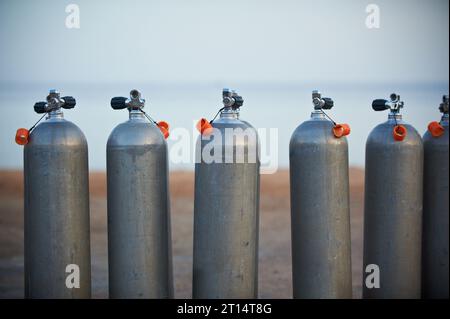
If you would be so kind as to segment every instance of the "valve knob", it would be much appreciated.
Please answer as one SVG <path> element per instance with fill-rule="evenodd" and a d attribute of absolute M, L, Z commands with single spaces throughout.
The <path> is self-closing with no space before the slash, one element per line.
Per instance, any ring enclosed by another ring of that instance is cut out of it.
<path fill-rule="evenodd" d="M 47 105 L 47 103 L 45 102 L 37 102 L 36 104 L 35 102 L 34 108 L 35 112 L 39 114 L 41 114 L 46 113 Z"/>
<path fill-rule="evenodd" d="M 242 97 L 240 96 L 234 96 L 234 99 L 235 101 L 232 107 L 234 109 L 240 108 L 244 103 L 244 101 Z"/>
<path fill-rule="evenodd" d="M 373 110 L 378 111 L 383 111 L 389 109 L 389 106 L 387 105 L 388 101 L 384 99 L 377 99 L 372 102 L 372 106 Z"/>
<path fill-rule="evenodd" d="M 334 106 L 334 102 L 331 98 L 323 97 L 324 104 L 322 108 L 323 109 L 330 109 Z"/>
<path fill-rule="evenodd" d="M 62 108 L 66 109 L 70 109 L 74 108 L 76 104 L 76 99 L 71 96 L 66 96 L 62 98 L 64 100 L 64 104 L 62 104 Z"/>
<path fill-rule="evenodd" d="M 127 100 L 127 98 L 123 97 L 113 97 L 111 100 L 111 107 L 116 110 L 118 110 L 122 109 L 127 108 L 126 102 Z"/>
<path fill-rule="evenodd" d="M 449 95 L 443 95 L 442 100 L 442 102 L 439 107 L 439 111 L 444 114 L 448 114 L 449 112 Z"/>

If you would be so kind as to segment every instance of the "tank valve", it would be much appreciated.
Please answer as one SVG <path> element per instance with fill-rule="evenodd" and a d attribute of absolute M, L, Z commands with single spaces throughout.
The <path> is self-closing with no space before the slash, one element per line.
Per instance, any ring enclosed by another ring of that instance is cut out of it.
<path fill-rule="evenodd" d="M 449 114 L 449 95 L 443 95 L 442 102 L 439 107 L 440 112 L 444 114 L 443 115 Z"/>
<path fill-rule="evenodd" d="M 237 94 L 234 90 L 229 90 L 228 88 L 224 88 L 222 93 L 223 97 L 223 100 L 224 108 L 231 108 L 234 110 L 238 109 L 243 105 L 244 101 L 242 97 Z"/>
<path fill-rule="evenodd" d="M 61 107 L 66 109 L 70 109 L 74 108 L 76 104 L 76 100 L 71 96 L 67 96 L 61 97 L 59 92 L 52 88 L 46 98 L 46 102 L 39 102 L 35 103 L 34 108 L 35 112 L 44 115 L 29 129 L 23 128 L 19 128 L 16 132 L 15 140 L 17 144 L 21 145 L 25 145 L 28 143 L 30 134 L 34 128 L 42 119 L 45 115 L 47 113 L 59 110 Z"/>
<path fill-rule="evenodd" d="M 428 129 L 432 136 L 436 138 L 442 136 L 445 132 L 445 128 L 440 122 L 434 121 L 428 125 Z M 448 95 L 444 95 L 442 99 L 442 102 L 439 107 L 439 111 L 443 114 L 442 119 L 443 121 L 446 117 L 448 120 L 449 101 L 449 97 Z"/>
<path fill-rule="evenodd" d="M 318 110 L 325 109 L 331 109 L 334 105 L 334 101 L 330 98 L 326 97 L 322 97 L 320 92 L 316 90 L 315 89 L 312 93 L 312 100 L 314 107 L 314 109 Z"/>
<path fill-rule="evenodd" d="M 223 106 L 217 113 L 211 121 L 209 121 L 205 118 L 201 118 L 196 125 L 197 130 L 199 131 L 201 135 L 208 135 L 212 133 L 213 129 L 212 124 L 215 119 L 222 111 L 231 109 L 235 111 L 239 109 L 243 105 L 244 101 L 242 96 L 238 95 L 235 90 L 231 90 L 225 87 L 222 92 L 223 100 Z"/>
<path fill-rule="evenodd" d="M 390 94 L 390 100 L 380 99 L 373 100 L 372 107 L 375 111 L 379 111 L 390 110 L 394 117 L 396 123 L 393 129 L 393 137 L 395 141 L 402 141 L 406 138 L 407 134 L 407 130 L 404 125 L 398 124 L 395 116 L 400 113 L 400 111 L 404 106 L 404 102 L 400 100 L 400 95 L 395 93 Z"/>
<path fill-rule="evenodd" d="M 122 97 L 113 97 L 111 100 L 111 107 L 116 110 L 124 109 L 127 108 L 130 110 L 141 110 L 145 105 L 145 99 L 141 99 L 141 94 L 138 90 L 134 89 L 130 91 L 130 98 Z"/>
<path fill-rule="evenodd" d="M 322 97 L 321 93 L 317 90 L 312 91 L 312 102 L 314 106 L 314 109 L 319 111 L 323 113 L 334 125 L 332 130 L 333 134 L 336 138 L 340 138 L 349 135 L 351 131 L 349 124 L 338 124 L 333 120 L 323 111 L 324 109 L 329 110 L 334 106 L 334 101 L 330 98 L 326 97 Z"/>
<path fill-rule="evenodd" d="M 397 93 L 392 93 L 390 96 L 390 100 L 381 99 L 377 99 L 372 102 L 372 108 L 376 111 L 392 110 L 391 111 L 391 112 L 396 114 L 400 112 L 400 109 L 404 107 L 404 102 L 400 100 L 400 95 L 396 94 Z"/>
<path fill-rule="evenodd" d="M 58 110 L 58 109 L 62 108 L 66 109 L 70 109 L 74 108 L 76 104 L 76 99 L 71 96 L 67 96 L 61 97 L 59 92 L 54 89 L 50 90 L 45 102 L 39 102 L 35 103 L 34 108 L 35 112 L 39 114 L 47 113 Z"/>
<path fill-rule="evenodd" d="M 145 104 L 145 99 L 141 98 L 141 94 L 138 90 L 134 89 L 130 91 L 130 98 L 122 97 L 113 97 L 111 100 L 111 107 L 116 110 L 128 108 L 129 111 L 136 110 L 142 112 L 147 118 L 151 122 L 155 124 L 159 128 L 165 139 L 169 138 L 169 124 L 164 121 L 157 122 L 152 119 L 147 113 L 143 111 Z"/>

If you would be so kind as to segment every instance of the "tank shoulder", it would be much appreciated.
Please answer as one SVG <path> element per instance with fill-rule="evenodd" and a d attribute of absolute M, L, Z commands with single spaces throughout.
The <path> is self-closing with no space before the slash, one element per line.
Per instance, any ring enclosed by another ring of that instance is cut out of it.
<path fill-rule="evenodd" d="M 257 131 L 255 127 L 253 126 L 248 122 L 244 120 L 241 120 L 241 121 L 246 128 L 252 129 L 256 131 Z"/>
<path fill-rule="evenodd" d="M 166 142 L 159 128 L 155 125 L 145 121 L 139 122 L 134 123 L 130 121 L 125 122 L 120 124 L 115 127 L 109 136 L 107 144 L 109 146 L 136 145 L 166 145 Z"/>
<path fill-rule="evenodd" d="M 385 144 L 388 143 L 398 145 L 398 142 L 394 140 L 393 136 L 393 132 L 394 124 L 389 122 L 385 122 L 378 125 L 371 131 L 367 140 L 367 143 L 381 143 Z M 406 127 L 407 133 L 406 138 L 402 141 L 402 145 L 408 144 L 411 145 L 422 145 L 423 143 L 422 138 L 416 129 L 411 125 L 403 121 L 398 123 Z"/>
<path fill-rule="evenodd" d="M 254 130 L 256 133 L 256 129 L 248 122 L 244 120 L 240 119 L 225 119 L 227 120 L 218 119 L 212 123 L 212 126 L 219 129 L 226 127 L 227 128 L 238 128 Z"/>
<path fill-rule="evenodd" d="M 55 121 L 47 120 L 38 125 L 32 132 L 30 135 L 30 142 L 26 145 L 59 145 L 78 145 L 82 144 L 87 145 L 87 142 L 85 136 L 79 127 L 73 123 L 69 121 L 65 120 L 59 120 Z"/>
<path fill-rule="evenodd" d="M 291 148 L 293 145 L 306 144 L 326 144 L 345 145 L 348 143 L 346 137 L 338 138 L 334 136 L 332 131 L 333 123 L 329 121 L 315 121 L 309 120 L 300 124 L 294 131 L 291 137 L 290 142 Z"/>
<path fill-rule="evenodd" d="M 242 147 L 246 147 L 253 150 L 259 150 L 260 146 L 260 142 L 257 130 L 247 122 L 240 120 L 236 120 L 231 120 L 212 122 L 213 129 L 212 133 L 207 135 L 198 135 L 196 142 L 196 148 L 199 149 L 206 145 L 210 145 L 210 147 L 227 147 L 231 146 Z"/>
<path fill-rule="evenodd" d="M 236 138 L 239 145 L 239 140 L 243 140 L 240 138 L 248 138 L 248 143 L 252 144 L 252 141 L 258 142 L 258 133 L 256 129 L 249 123 L 240 119 L 235 120 L 219 121 L 213 123 L 212 125 L 214 129 L 219 131 L 223 138 L 227 134 L 233 134 Z"/>
<path fill-rule="evenodd" d="M 423 141 L 424 145 L 428 144 L 439 145 L 447 145 L 448 148 L 449 142 L 449 129 L 447 126 L 443 135 L 439 137 L 435 137 L 427 130 L 423 136 Z"/>

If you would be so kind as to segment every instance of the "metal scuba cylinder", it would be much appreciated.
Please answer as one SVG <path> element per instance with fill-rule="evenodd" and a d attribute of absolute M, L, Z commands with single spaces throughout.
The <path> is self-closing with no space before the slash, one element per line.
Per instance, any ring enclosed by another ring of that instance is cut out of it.
<path fill-rule="evenodd" d="M 197 126 L 201 133 L 197 141 L 195 175 L 194 230 L 193 287 L 193 298 L 257 298 L 259 210 L 259 149 L 257 132 L 251 125 L 239 119 L 239 109 L 243 104 L 243 99 L 233 91 L 224 88 L 223 93 L 224 107 L 220 109 L 220 119 L 210 121 L 201 119 Z"/>
<path fill-rule="evenodd" d="M 445 95 L 439 109 L 443 114 L 440 122 L 433 122 L 429 124 L 428 129 L 424 136 L 424 191 L 423 230 L 422 279 L 422 297 L 429 298 L 449 299 L 449 96 Z"/>
<path fill-rule="evenodd" d="M 345 124 L 339 125 L 330 120 L 323 110 L 333 108 L 333 100 L 329 98 L 323 98 L 318 91 L 312 91 L 314 110 L 311 115 L 311 119 L 301 124 L 294 132 L 290 141 L 291 218 L 292 238 L 293 286 L 294 298 L 352 298 L 351 250 L 350 225 L 348 145 L 346 137 L 350 132 L 350 127 Z"/>
<path fill-rule="evenodd" d="M 63 97 L 55 90 L 51 90 L 45 102 L 37 102 L 34 107 L 36 113 L 43 114 L 41 120 L 46 116 L 45 121 L 29 130 L 19 129 L 16 136 L 16 142 L 24 146 L 24 226 L 25 248 L 25 298 L 90 298 L 91 293 L 90 231 L 89 208 L 88 147 L 84 134 L 76 125 L 64 119 L 61 108 L 70 109 L 76 105 L 75 99 L 69 96 Z"/>
<path fill-rule="evenodd" d="M 168 125 L 164 122 L 155 123 L 142 109 L 145 103 L 138 90 L 131 90 L 129 99 L 122 97 L 116 97 L 111 100 L 111 107 L 116 110 L 128 108 L 129 120 L 117 126 L 110 135 L 107 144 L 108 249 L 109 269 L 109 298 L 173 298 L 172 260 L 168 170 L 168 153 L 165 139 L 168 135 Z"/>
<path fill-rule="evenodd" d="M 368 138 L 366 145 L 364 239 L 364 250 L 363 273 L 366 274 L 363 280 L 363 298 L 419 298 L 421 282 L 421 247 L 422 225 L 423 168 L 423 145 L 421 137 L 413 127 L 403 121 L 400 112 L 404 105 L 399 95 L 392 93 L 389 101 L 380 99 L 374 100 L 372 106 L 375 111 L 390 110 L 388 121 L 379 125 L 373 129 Z"/>

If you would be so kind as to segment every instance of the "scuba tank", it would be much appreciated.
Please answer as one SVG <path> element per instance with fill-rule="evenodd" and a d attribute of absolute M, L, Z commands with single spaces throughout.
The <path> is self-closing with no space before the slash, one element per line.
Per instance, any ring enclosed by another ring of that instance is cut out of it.
<path fill-rule="evenodd" d="M 201 133 L 197 141 L 197 158 L 195 166 L 194 236 L 193 279 L 193 298 L 209 299 L 214 298 L 257 298 L 259 211 L 259 170 L 260 166 L 258 138 L 256 130 L 249 124 L 239 118 L 239 110 L 243 103 L 243 98 L 233 91 L 223 89 L 223 107 L 219 110 L 220 118 L 212 121 L 201 119 L 198 123 L 197 127 Z"/>
<path fill-rule="evenodd" d="M 296 128 L 290 140 L 290 177 L 291 199 L 292 254 L 293 270 L 293 292 L 294 298 L 312 298 L 316 299 L 352 298 L 351 246 L 350 229 L 349 184 L 348 144 L 346 137 L 350 132 L 350 127 L 346 124 L 335 124 L 324 111 L 332 108 L 334 104 L 332 99 L 323 97 L 318 91 L 313 91 L 312 95 L 314 108 L 310 119 Z"/>
<path fill-rule="evenodd" d="M 167 145 L 165 139 L 169 134 L 167 122 L 156 123 L 143 110 L 145 102 L 138 90 L 131 90 L 130 98 L 114 97 L 111 101 L 111 105 L 114 110 L 129 109 L 129 120 L 117 126 L 110 135 L 107 144 L 107 177 L 109 288 L 110 298 L 173 298 L 172 258 L 171 242 Z"/>
<path fill-rule="evenodd" d="M 431 122 L 423 138 L 424 142 L 424 196 L 423 225 L 422 284 L 422 297 L 429 298 L 449 299 L 449 293 L 449 176 L 449 96 L 445 95 L 439 109 L 442 114 L 441 122 Z"/>
<path fill-rule="evenodd" d="M 389 100 L 379 99 L 373 101 L 372 106 L 375 111 L 390 110 L 388 121 L 379 125 L 372 130 L 366 143 L 365 192 L 363 284 L 363 298 L 420 298 L 421 282 L 422 193 L 423 189 L 423 145 L 421 137 L 413 127 L 403 121 L 400 112 L 404 105 L 399 95 L 392 93 Z M 375 272 L 368 272 L 368 269 L 378 269 L 379 274 L 378 278 L 379 284 L 372 286 L 367 282 Z"/>
<path fill-rule="evenodd" d="M 39 102 L 34 105 L 34 110 L 39 114 L 43 114 L 40 120 L 29 130 L 22 128 L 17 131 L 16 142 L 24 147 L 24 226 L 25 248 L 25 298 L 91 298 L 90 228 L 89 205 L 88 149 L 85 137 L 79 128 L 71 122 L 65 120 L 61 108 L 72 109 L 76 104 L 75 98 L 68 96 L 63 97 L 55 90 L 51 90 L 45 102 Z M 45 121 L 37 125 L 45 117 Z"/>

